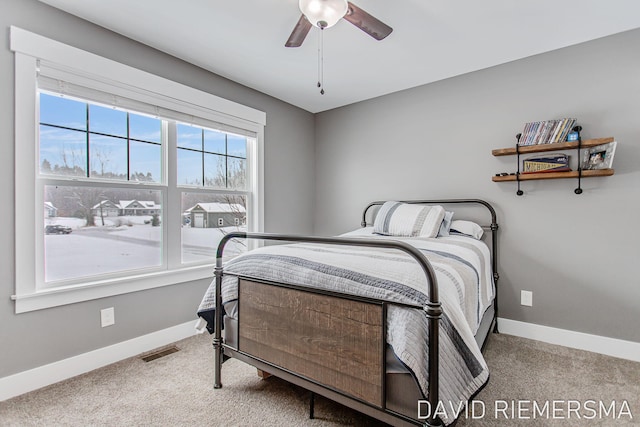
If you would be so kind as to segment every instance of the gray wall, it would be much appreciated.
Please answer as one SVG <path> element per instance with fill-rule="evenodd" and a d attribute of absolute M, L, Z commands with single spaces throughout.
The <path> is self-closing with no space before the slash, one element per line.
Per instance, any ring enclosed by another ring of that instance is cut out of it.
<path fill-rule="evenodd" d="M 640 30 L 635 30 L 344 107 L 316 115 L 316 234 L 334 234 L 358 227 L 362 208 L 371 200 L 450 197 L 471 197 L 489 200 L 497 207 L 500 225 L 500 275 L 499 287 L 500 317 L 604 336 L 640 342 L 640 280 L 638 272 L 640 232 L 638 213 L 640 204 Z M 584 194 L 575 196 L 576 180 L 531 181 L 523 184 L 524 196 L 516 197 L 516 183 L 493 183 L 490 178 L 497 172 L 515 171 L 515 157 L 492 157 L 491 149 L 512 146 L 525 122 L 577 116 L 585 138 L 613 136 L 618 139 L 614 177 L 583 179 Z M 520 289 L 533 291 L 533 307 L 520 306 Z"/>
<path fill-rule="evenodd" d="M 10 297 L 14 292 L 15 275 L 13 250 L 14 240 L 14 142 L 13 105 L 14 59 L 9 47 L 9 26 L 14 25 L 88 51 L 219 96 L 266 112 L 265 147 L 265 231 L 309 234 L 313 227 L 314 118 L 312 114 L 208 72 L 45 5 L 35 0 L 2 0 L 0 19 L 0 139 L 2 155 L 0 159 L 0 192 L 3 202 L 0 206 L 0 331 L 0 377 L 29 369 L 189 321 L 195 319 L 195 311 L 209 280 L 170 286 L 153 290 L 16 315 Z M 104 329 L 100 327 L 100 309 L 115 306 L 116 325 Z"/>

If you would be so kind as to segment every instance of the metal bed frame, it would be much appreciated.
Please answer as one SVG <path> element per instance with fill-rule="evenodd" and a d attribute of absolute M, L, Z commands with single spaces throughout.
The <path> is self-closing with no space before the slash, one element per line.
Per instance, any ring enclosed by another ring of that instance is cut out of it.
<path fill-rule="evenodd" d="M 428 320 L 429 339 L 428 344 L 428 401 L 431 408 L 435 408 L 439 401 L 439 331 L 438 322 L 442 315 L 442 310 L 438 295 L 438 286 L 434 271 L 429 261 L 419 250 L 408 244 L 400 241 L 341 237 L 324 237 L 263 233 L 232 232 L 224 236 L 218 245 L 214 273 L 216 291 L 213 346 L 214 350 L 214 389 L 221 388 L 221 368 L 223 361 L 230 357 L 234 357 L 311 391 L 310 417 L 313 417 L 314 392 L 385 422 L 415 425 L 417 420 L 384 408 L 384 374 L 382 387 L 383 405 L 381 409 L 344 393 L 340 390 L 330 387 L 242 351 L 226 344 L 222 336 L 222 327 L 224 320 L 222 299 L 223 253 L 226 244 L 233 239 L 248 239 L 328 244 L 335 245 L 386 248 L 398 250 L 409 254 L 421 267 L 427 279 L 429 288 L 429 298 L 425 307 L 407 304 L 403 306 L 425 310 Z M 490 211 L 491 223 L 488 227 L 492 234 L 491 254 L 494 283 L 496 287 L 496 294 L 494 300 L 493 332 L 497 334 L 497 283 L 499 276 L 497 272 L 497 233 L 498 227 L 495 210 L 488 202 L 478 199 L 438 199 L 434 200 L 409 200 L 402 203 L 415 204 L 472 204 L 481 205 Z M 363 297 L 278 283 L 262 282 L 265 284 L 324 295 L 336 296 L 340 298 L 381 304 L 386 314 L 386 304 L 403 305 Z M 444 425 L 439 418 L 430 413 L 422 425 L 432 427 Z M 369 204 L 363 212 L 361 226 L 367 227 L 367 213 L 370 208 L 384 203 L 384 201 L 377 201 Z"/>

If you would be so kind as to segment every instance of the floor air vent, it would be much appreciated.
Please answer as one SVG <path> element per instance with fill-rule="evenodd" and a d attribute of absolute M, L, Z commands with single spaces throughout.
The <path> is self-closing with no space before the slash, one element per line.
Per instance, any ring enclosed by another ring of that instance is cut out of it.
<path fill-rule="evenodd" d="M 175 346 L 170 346 L 172 347 L 165 348 L 155 351 L 152 352 L 141 357 L 142 361 L 149 362 L 168 355 L 180 351 L 178 350 L 180 349 Z"/>

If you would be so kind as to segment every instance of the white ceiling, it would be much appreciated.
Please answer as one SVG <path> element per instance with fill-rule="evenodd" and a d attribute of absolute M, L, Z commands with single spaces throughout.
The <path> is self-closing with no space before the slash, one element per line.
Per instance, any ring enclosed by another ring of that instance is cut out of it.
<path fill-rule="evenodd" d="M 343 19 L 324 32 L 324 96 L 316 86 L 318 75 L 318 44 L 315 26 L 300 48 L 285 48 L 284 44 L 301 14 L 296 0 L 39 0 L 46 3 L 242 84 L 315 113 L 582 42 L 640 27 L 640 0 L 352 0 L 355 4 L 392 27 L 393 33 L 382 41 L 377 41 Z"/>

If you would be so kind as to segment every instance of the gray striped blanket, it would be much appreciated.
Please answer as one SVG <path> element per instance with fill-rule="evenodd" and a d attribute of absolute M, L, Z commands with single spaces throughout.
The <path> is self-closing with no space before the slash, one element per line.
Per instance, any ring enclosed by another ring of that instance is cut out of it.
<path fill-rule="evenodd" d="M 408 255 L 398 250 L 311 244 L 301 243 L 260 248 L 236 257 L 225 265 L 222 291 L 223 303 L 237 299 L 238 276 L 318 288 L 395 302 L 426 305 L 428 288 L 426 278 L 420 266 Z M 345 236 L 361 235 L 372 238 L 403 240 L 420 249 L 430 261 L 436 274 L 444 314 L 440 323 L 440 399 L 448 414 L 442 418 L 446 425 L 452 423 L 458 414 L 452 413 L 451 408 L 457 408 L 477 392 L 488 381 L 489 371 L 474 337 L 484 311 L 493 299 L 494 290 L 489 251 L 484 243 L 467 237 L 457 236 L 434 238 L 396 238 L 372 235 L 369 229 Z M 426 397 L 428 381 L 428 321 L 423 310 L 405 308 L 390 304 L 387 313 L 387 343 L 391 345 L 396 356 L 413 372 Z M 215 304 L 215 283 L 213 282 L 203 299 L 198 312 L 205 320 Z"/>

